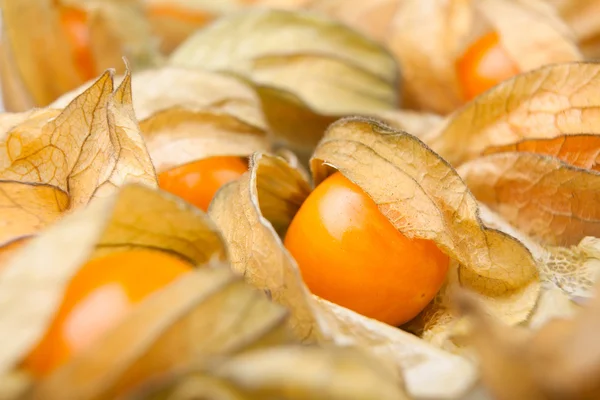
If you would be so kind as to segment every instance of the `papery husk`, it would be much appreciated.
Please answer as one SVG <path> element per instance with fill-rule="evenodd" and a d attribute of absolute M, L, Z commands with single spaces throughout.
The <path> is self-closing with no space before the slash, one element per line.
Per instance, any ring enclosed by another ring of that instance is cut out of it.
<path fill-rule="evenodd" d="M 600 135 L 584 134 L 575 134 L 571 135 L 564 135 L 549 139 L 530 139 L 507 145 L 489 147 L 484 151 L 483 155 L 508 152 L 525 152 L 548 155 L 557 158 L 570 165 L 577 167 L 596 171 L 600 171 Z"/>
<path fill-rule="evenodd" d="M 61 217 L 63 213 L 85 205 L 93 199 L 110 195 L 124 182 L 137 182 L 150 186 L 156 186 L 156 176 L 139 130 L 131 104 L 130 79 L 128 74 L 121 85 L 113 91 L 113 73 L 107 72 L 62 110 L 50 109 L 35 110 L 20 114 L 1 114 L 0 125 L 4 130 L 0 139 L 0 185 L 3 189 L 0 198 L 0 212 L 4 213 L 3 228 L 0 232 L 0 245 L 5 245 L 20 238 L 33 235 L 46 226 Z"/>
<path fill-rule="evenodd" d="M 596 0 L 546 0 L 556 7 L 560 15 L 570 27 L 573 31 L 582 52 L 587 59 L 597 59 L 600 55 L 600 25 L 595 17 L 600 11 L 600 2 Z"/>
<path fill-rule="evenodd" d="M 525 152 L 508 152 L 486 155 L 461 165 L 459 172 L 477 199 L 481 201 L 500 214 L 510 223 L 525 233 L 548 245 L 563 246 L 574 245 L 586 236 L 600 236 L 600 211 L 595 208 L 599 201 L 600 185 L 600 173 L 572 166 L 556 158 L 545 155 Z"/>
<path fill-rule="evenodd" d="M 358 349 L 346 347 L 280 346 L 248 352 L 229 358 L 207 360 L 199 365 L 141 393 L 132 399 L 156 399 L 166 397 L 175 400 L 198 398 L 245 400 L 261 398 L 273 398 L 291 400 L 313 399 L 332 400 L 408 399 L 393 373 L 378 360 Z"/>
<path fill-rule="evenodd" d="M 591 62 L 581 62 L 551 65 L 523 74 L 504 82 L 482 95 L 447 117 L 446 121 L 423 138 L 434 150 L 455 166 L 477 157 L 488 147 L 509 145 L 527 139 L 542 139 L 574 134 L 595 134 L 600 120 L 600 97 L 597 93 L 600 89 L 600 64 Z"/>
<path fill-rule="evenodd" d="M 398 61 L 402 70 L 403 104 L 412 108 L 444 114 L 451 112 L 464 103 L 455 68 L 455 62 L 470 44 L 486 31 L 495 30 L 499 34 L 502 45 L 522 72 L 553 63 L 581 60 L 582 56 L 577 48 L 574 37 L 566 25 L 556 14 L 552 8 L 540 0 L 533 0 L 508 2 L 501 0 L 444 1 L 432 0 L 383 0 L 367 2 L 361 1 L 320 0 L 310 4 L 311 8 L 331 15 L 366 33 L 388 46 Z"/>
<path fill-rule="evenodd" d="M 236 78 L 219 73 L 173 67 L 164 67 L 133 73 L 132 78 L 133 105 L 143 133 L 146 145 L 157 173 L 162 172 L 187 163 L 212 156 L 236 156 L 247 157 L 255 151 L 270 151 L 271 147 L 266 121 L 261 109 L 260 100 L 252 88 Z M 72 99 L 82 88 L 78 89 L 61 97 L 51 105 L 58 108 Z"/>
<path fill-rule="evenodd" d="M 154 64 L 159 57 L 150 39 L 149 29 L 139 4 L 132 0 L 122 1 L 118 0 L 102 1 L 64 0 L 60 5 L 85 10 L 88 16 L 87 24 L 89 31 L 94 70 L 83 73 L 76 64 L 67 34 L 61 24 L 57 4 L 50 0 L 27 0 L 19 2 L 6 0 L 1 3 L 3 12 L 2 62 L 1 75 L 4 88 L 3 95 L 6 108 L 11 111 L 22 111 L 35 106 L 45 106 L 61 95 L 81 85 L 88 79 L 87 74 L 98 75 L 107 68 L 119 67 L 121 73 L 125 72 L 121 59 L 125 54 L 134 69 Z M 45 45 L 40 46 L 40 39 Z"/>
<path fill-rule="evenodd" d="M 278 139 L 307 154 L 312 150 L 327 125 L 340 116 L 351 114 L 365 114 L 396 109 L 398 105 L 397 87 L 398 73 L 396 64 L 392 57 L 384 48 L 350 29 L 327 18 L 311 13 L 274 10 L 255 10 L 229 16 L 218 21 L 193 35 L 172 54 L 169 61 L 171 65 L 231 72 L 244 78 L 254 85 L 261 99 L 266 118 Z"/>
<path fill-rule="evenodd" d="M 295 170 L 284 159 L 264 154 L 255 154 L 252 159 L 250 172 L 239 180 L 224 187 L 218 192 L 209 209 L 209 214 L 221 230 L 230 246 L 232 268 L 243 274 L 247 282 L 270 293 L 273 300 L 288 307 L 291 311 L 290 320 L 292 328 L 296 335 L 306 343 L 332 341 L 344 345 L 355 345 L 373 353 L 387 362 L 393 362 L 404 374 L 408 392 L 413 396 L 439 398 L 453 398 L 469 391 L 476 378 L 476 370 L 470 362 L 460 357 L 436 348 L 413 335 L 312 296 L 302 281 L 297 265 L 282 244 L 281 240 L 291 220 L 310 191 L 310 187 L 302 172 Z"/>
<path fill-rule="evenodd" d="M 257 0 L 249 2 L 244 0 L 221 0 L 216 2 L 209 0 L 144 0 L 147 17 L 154 33 L 159 38 L 161 51 L 165 54 L 169 54 L 196 31 L 215 20 L 223 16 L 252 7 L 299 8 L 308 0 Z"/>
<path fill-rule="evenodd" d="M 508 327 L 488 316 L 469 295 L 464 294 L 457 298 L 461 311 L 471 319 L 470 342 L 478 352 L 482 367 L 483 379 L 496 399 L 593 399 L 600 395 L 599 377 L 600 373 L 600 349 L 595 338 L 599 327 L 599 297 L 595 298 L 573 317 L 566 319 L 558 319 L 551 321 L 535 332 L 528 331 L 519 327 Z"/>

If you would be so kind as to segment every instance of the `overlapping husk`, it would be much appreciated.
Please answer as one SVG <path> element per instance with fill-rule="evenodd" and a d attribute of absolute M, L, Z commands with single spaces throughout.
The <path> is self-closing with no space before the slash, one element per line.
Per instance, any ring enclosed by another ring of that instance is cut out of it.
<path fill-rule="evenodd" d="M 388 0 L 368 1 L 318 0 L 310 4 L 310 8 L 331 15 L 359 29 L 388 46 L 398 61 L 402 72 L 403 103 L 413 108 L 427 110 L 443 114 L 453 111 L 464 102 L 456 72 L 455 63 L 469 45 L 481 35 L 495 30 L 499 35 L 502 46 L 522 72 L 553 63 L 581 60 L 581 55 L 575 43 L 575 37 L 551 6 L 540 0 L 533 0 L 508 2 L 501 0 L 440 1 L 436 0 Z"/>
<path fill-rule="evenodd" d="M 445 122 L 436 127 L 423 138 L 433 149 L 455 166 L 478 157 L 489 147 L 512 145 L 522 140 L 552 138 L 562 135 L 585 134 L 598 134 L 600 98 L 598 91 L 600 87 L 600 64 L 595 62 L 578 62 L 551 65 L 520 75 L 499 85 L 470 102 L 447 117 Z"/>
<path fill-rule="evenodd" d="M 267 121 L 279 141 L 291 146 L 305 155 L 309 155 L 328 125 L 340 116 L 355 114 L 372 114 L 396 109 L 398 105 L 397 85 L 398 81 L 398 71 L 394 59 L 384 48 L 345 26 L 316 14 L 275 10 L 254 10 L 225 17 L 193 35 L 172 54 L 169 61 L 171 65 L 230 72 L 244 78 L 254 86 L 260 98 Z"/>
<path fill-rule="evenodd" d="M 197 160 L 214 156 L 236 156 L 247 157 L 255 151 L 271 151 L 270 137 L 259 99 L 252 88 L 236 78 L 219 73 L 173 67 L 165 67 L 137 72 L 132 75 L 133 106 L 148 150 L 157 173 Z M 59 98 L 52 106 L 61 107 L 84 89 L 80 88 Z"/>
<path fill-rule="evenodd" d="M 587 59 L 597 59 L 600 54 L 600 24 L 594 16 L 600 12 L 600 2 L 596 0 L 546 0 L 555 6 L 561 16 L 573 31 L 582 52 Z"/>
<path fill-rule="evenodd" d="M 120 86 L 113 90 L 113 73 L 107 72 L 62 109 L 40 109 L 18 114 L 0 114 L 0 126 L 2 133 L 0 140 L 0 184 L 2 188 L 0 202 L 3 224 L 0 234 L 0 245 L 4 246 L 34 234 L 59 218 L 65 213 L 85 205 L 93 199 L 110 195 L 119 186 L 127 182 L 137 182 L 150 186 L 156 186 L 156 176 L 140 132 L 132 107 L 131 99 L 130 76 L 126 75 Z"/>
<path fill-rule="evenodd" d="M 574 316 L 553 320 L 536 331 L 528 331 L 521 327 L 509 327 L 489 317 L 470 297 L 462 296 L 458 298 L 462 313 L 470 317 L 471 327 L 467 341 L 474 346 L 481 361 L 483 380 L 496 399 L 538 399 L 559 398 L 579 400 L 597 398 L 600 394 L 600 356 L 596 340 L 599 324 L 600 298 L 597 297 L 584 306 L 582 310 Z"/>
<path fill-rule="evenodd" d="M 309 0 L 256 0 L 249 2 L 245 0 L 222 0 L 218 1 L 206 0 L 144 0 L 147 17 L 154 33 L 160 39 L 160 48 L 164 54 L 169 54 L 174 50 L 192 34 L 214 20 L 226 15 L 252 7 L 262 7 L 292 9 L 300 7 Z"/>
<path fill-rule="evenodd" d="M 45 106 L 64 93 L 81 85 L 88 79 L 87 74 L 98 75 L 106 69 L 122 65 L 121 58 L 125 55 L 130 60 L 132 68 L 136 69 L 154 64 L 158 58 L 140 3 L 134 0 L 87 1 L 79 0 L 66 0 L 59 2 L 48 0 L 28 0 L 16 2 L 7 0 L 2 2 L 3 32 L 1 49 L 0 76 L 2 80 L 4 104 L 8 111 L 21 111 L 38 106 Z M 65 28 L 61 24 L 59 13 L 60 7 L 68 7 L 84 11 L 87 16 L 86 24 L 91 41 L 90 48 L 93 64 L 93 71 L 81 71 L 78 67 Z M 121 66 L 121 73 L 125 72 Z"/>

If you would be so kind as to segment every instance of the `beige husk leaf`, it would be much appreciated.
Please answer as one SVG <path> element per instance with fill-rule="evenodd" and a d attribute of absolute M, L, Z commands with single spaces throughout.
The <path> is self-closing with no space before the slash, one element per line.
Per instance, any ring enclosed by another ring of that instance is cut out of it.
<path fill-rule="evenodd" d="M 270 150 L 265 119 L 262 113 L 260 100 L 252 88 L 236 78 L 219 73 L 173 67 L 165 67 L 132 73 L 133 106 L 140 123 L 140 127 L 155 168 L 158 173 L 192 161 L 212 156 L 229 155 L 247 156 L 256 151 L 266 151 Z M 63 96 L 52 104 L 53 107 L 61 107 L 77 95 L 84 88 L 79 88 Z"/>
<path fill-rule="evenodd" d="M 8 129 L 2 133 L 0 140 L 0 213 L 3 213 L 4 226 L 0 236 L 0 244 L 5 244 L 18 238 L 34 234 L 42 228 L 59 218 L 63 212 L 85 205 L 93 198 L 106 196 L 114 192 L 116 188 L 126 182 L 133 181 L 152 186 L 156 185 L 155 173 L 138 127 L 132 107 L 129 77 L 113 92 L 113 79 L 111 73 L 107 72 L 61 111 L 52 109 L 38 110 L 3 118 Z"/>
<path fill-rule="evenodd" d="M 168 54 L 174 50 L 191 35 L 196 31 L 212 21 L 225 15 L 251 7 L 260 6 L 279 8 L 299 8 L 309 0 L 254 0 L 250 1 L 242 0 L 221 0 L 217 1 L 209 0 L 144 0 L 148 18 L 154 34 L 160 38 L 160 46 L 163 53 Z"/>
<path fill-rule="evenodd" d="M 574 42 L 574 38 L 567 26 L 556 14 L 552 7 L 539 0 L 521 0 L 510 2 L 499 0 L 446 1 L 430 0 L 389 0 L 363 1 L 317 0 L 308 7 L 334 17 L 366 33 L 371 37 L 387 45 L 398 61 L 402 70 L 404 102 L 410 107 L 445 114 L 454 110 L 464 102 L 455 70 L 455 63 L 468 46 L 481 35 L 491 30 L 498 32 L 503 46 L 521 70 L 525 71 L 552 63 L 581 60 L 581 56 Z"/>
<path fill-rule="evenodd" d="M 226 257 L 224 245 L 221 237 L 206 215 L 165 193 L 139 184 L 125 186 L 110 197 L 95 200 L 86 207 L 79 209 L 52 225 L 17 252 L 14 257 L 0 273 L 0 303 L 4 306 L 0 320 L 0 338 L 4 344 L 0 349 L 0 376 L 8 373 L 42 336 L 60 302 L 65 287 L 70 279 L 87 259 L 119 251 L 138 248 L 146 248 L 166 251 L 180 256 L 194 265 L 201 265 L 212 260 L 223 261 Z"/>
<path fill-rule="evenodd" d="M 377 360 L 359 349 L 347 347 L 285 346 L 250 351 L 230 358 L 209 360 L 183 374 L 172 382 L 167 382 L 149 390 L 134 399 L 157 399 L 166 396 L 173 400 L 188 400 L 201 398 L 238 400 L 271 399 L 302 400 L 306 399 L 323 400 L 408 400 L 394 374 Z"/>
<path fill-rule="evenodd" d="M 557 158 L 570 165 L 577 167 L 596 171 L 600 171 L 600 135 L 584 134 L 574 134 L 572 135 L 562 135 L 554 138 L 546 139 L 528 139 L 515 143 L 502 146 L 493 146 L 488 148 L 484 151 L 484 155 L 507 152 L 525 152 L 548 155 Z"/>
<path fill-rule="evenodd" d="M 477 351 L 481 361 L 483 380 L 495 398 L 502 400 L 525 399 L 531 400 L 554 399 L 594 399 L 600 397 L 600 353 L 597 343 L 597 333 L 600 328 L 600 297 L 597 296 L 586 305 L 583 310 L 570 318 L 552 320 L 533 333 L 521 327 L 509 327 L 488 316 L 471 297 L 464 294 L 458 297 L 458 303 L 463 313 L 471 317 L 470 341 Z"/>
<path fill-rule="evenodd" d="M 477 157 L 488 147 L 512 144 L 524 139 L 543 138 L 552 138 L 562 135 L 589 133 L 595 133 L 600 122 L 600 63 L 582 62 L 551 65 L 523 74 L 502 83 L 448 116 L 446 122 L 422 139 L 454 166 Z"/>
<path fill-rule="evenodd" d="M 456 273 L 456 279 L 451 279 L 439 295 L 439 297 L 461 285 L 479 293 L 485 301 L 488 311 L 508 323 L 514 324 L 524 321 L 528 316 L 535 303 L 539 289 L 539 280 L 536 263 L 530 251 L 516 239 L 502 232 L 486 228 L 480 220 L 477 202 L 453 168 L 413 136 L 392 129 L 374 121 L 360 118 L 349 118 L 337 122 L 330 127 L 315 152 L 311 164 L 315 184 L 318 184 L 330 174 L 334 168 L 358 185 L 378 204 L 379 209 L 399 231 L 409 237 L 432 240 L 446 253 L 461 264 Z"/>
<path fill-rule="evenodd" d="M 584 237 L 577 246 L 564 247 L 560 246 L 544 246 L 511 225 L 502 217 L 490 209 L 484 204 L 480 203 L 479 206 L 481 219 L 486 226 L 502 231 L 518 239 L 530 250 L 537 262 L 540 275 L 543 285 L 543 290 L 535 310 L 529 320 L 530 325 L 538 325 L 552 317 L 570 315 L 575 307 L 575 303 L 592 296 L 591 289 L 594 284 L 600 277 L 600 240 L 593 237 Z"/>
<path fill-rule="evenodd" d="M 600 173 L 575 167 L 550 156 L 532 153 L 515 152 L 493 154 L 481 157 L 464 164 L 459 168 L 459 172 L 476 198 L 504 217 L 510 223 L 525 233 L 546 244 L 563 246 L 576 244 L 586 236 L 600 236 L 600 212 L 596 206 L 600 200 Z"/>
<path fill-rule="evenodd" d="M 305 150 L 313 147 L 322 133 L 321 129 L 337 116 L 352 114 L 367 114 L 378 111 L 395 109 L 398 105 L 397 85 L 398 75 L 397 66 L 393 58 L 384 48 L 345 26 L 317 14 L 264 9 L 235 14 L 221 19 L 193 35 L 171 55 L 170 64 L 179 66 L 201 68 L 219 71 L 229 71 L 245 78 L 255 86 L 263 103 L 263 108 L 271 127 L 281 139 Z"/>
<path fill-rule="evenodd" d="M 1 74 L 4 88 L 3 93 L 6 108 L 12 111 L 21 111 L 36 106 L 45 106 L 64 93 L 75 88 L 84 83 L 86 79 L 78 69 L 65 29 L 61 24 L 58 5 L 53 0 L 26 0 L 15 2 L 11 0 L 4 0 L 0 3 L 3 13 L 2 57 Z M 111 0 L 107 1 L 77 1 L 64 2 L 64 4 L 87 10 L 88 17 L 87 25 L 91 39 L 91 51 L 93 55 L 95 72 L 99 73 L 107 68 L 122 65 L 121 58 L 125 53 L 135 69 L 155 62 L 156 54 L 150 40 L 148 27 L 138 4 L 134 1 Z M 44 45 L 40 46 L 39 38 L 43 38 Z"/>
<path fill-rule="evenodd" d="M 546 0 L 555 6 L 561 16 L 572 29 L 577 39 L 579 47 L 587 59 L 597 59 L 600 54 L 600 25 L 595 17 L 600 11 L 600 1 L 596 0 Z"/>
<path fill-rule="evenodd" d="M 283 246 L 281 239 L 296 212 L 310 191 L 310 187 L 303 174 L 292 167 L 282 158 L 257 153 L 252 159 L 250 173 L 233 183 L 227 185 L 218 192 L 209 209 L 209 214 L 223 233 L 229 246 L 233 269 L 244 274 L 245 279 L 253 285 L 270 293 L 273 300 L 288 307 L 291 311 L 290 320 L 293 331 L 306 342 L 334 342 L 345 345 L 352 344 L 369 350 L 383 359 L 395 363 L 403 372 L 409 394 L 417 396 L 439 398 L 452 398 L 466 392 L 473 384 L 476 378 L 475 368 L 467 360 L 436 348 L 411 334 L 360 315 L 312 296 L 302 281 L 297 265 Z"/>

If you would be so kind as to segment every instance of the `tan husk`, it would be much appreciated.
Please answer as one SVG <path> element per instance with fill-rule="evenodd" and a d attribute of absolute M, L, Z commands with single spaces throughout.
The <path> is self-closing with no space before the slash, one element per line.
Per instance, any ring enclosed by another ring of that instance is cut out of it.
<path fill-rule="evenodd" d="M 206 157 L 227 155 L 236 156 L 248 156 L 256 151 L 269 151 L 270 147 L 266 122 L 261 110 L 260 100 L 252 88 L 239 80 L 219 73 L 173 67 L 165 67 L 137 72 L 132 75 L 133 106 L 140 123 L 140 127 L 155 168 L 158 173 Z M 60 107 L 70 101 L 83 88 L 79 88 L 57 99 L 51 106 Z"/>
<path fill-rule="evenodd" d="M 507 152 L 527 152 L 548 155 L 557 158 L 566 163 L 576 167 L 598 171 L 600 171 L 600 135 L 584 134 L 574 134 L 572 135 L 563 135 L 549 139 L 533 139 L 523 140 L 519 142 L 502 146 L 496 146 L 488 147 L 483 153 L 484 155 Z"/>
<path fill-rule="evenodd" d="M 192 36 L 171 55 L 170 64 L 180 66 L 232 72 L 245 78 L 255 86 L 262 101 L 266 116 L 274 131 L 281 139 L 305 150 L 313 147 L 322 133 L 322 128 L 337 116 L 357 113 L 361 114 L 398 108 L 397 88 L 398 70 L 395 62 L 390 54 L 379 45 L 346 27 L 319 15 L 302 12 L 293 12 L 277 10 L 254 10 L 225 17 Z"/>
<path fill-rule="evenodd" d="M 539 285 L 536 263 L 528 249 L 516 239 L 502 232 L 486 228 L 480 220 L 477 202 L 455 171 L 448 164 L 416 138 L 408 134 L 396 131 L 379 123 L 361 118 L 352 118 L 338 121 L 330 127 L 316 150 L 311 163 L 315 184 L 318 184 L 330 174 L 334 168 L 358 185 L 378 204 L 380 210 L 398 230 L 408 237 L 433 240 L 444 252 L 461 264 L 455 280 L 451 279 L 442 292 L 452 291 L 456 286 L 465 286 L 477 291 L 485 300 L 488 311 L 508 323 L 519 323 L 527 318 L 536 301 Z"/>
<path fill-rule="evenodd" d="M 0 321 L 0 334 L 3 345 L 0 349 L 0 376 L 11 370 L 41 337 L 61 300 L 64 289 L 70 279 L 87 259 L 113 252 L 139 248 L 157 249 L 177 254 L 195 265 L 200 265 L 211 260 L 225 260 L 225 250 L 221 237 L 206 216 L 194 208 L 186 205 L 167 194 L 148 187 L 135 184 L 125 186 L 108 198 L 98 199 L 88 206 L 66 216 L 23 247 L 0 273 L 0 291 L 4 307 Z"/>
<path fill-rule="evenodd" d="M 252 159 L 250 173 L 233 183 L 227 185 L 218 192 L 209 209 L 209 214 L 219 227 L 229 244 L 233 269 L 244 274 L 246 281 L 270 293 L 274 301 L 286 305 L 291 311 L 290 321 L 295 334 L 306 342 L 314 341 L 327 342 L 332 340 L 340 344 L 352 344 L 367 349 L 385 360 L 390 360 L 403 371 L 408 391 L 414 396 L 451 398 L 467 391 L 474 382 L 476 375 L 474 367 L 464 359 L 435 348 L 411 334 L 357 314 L 349 310 L 318 299 L 311 295 L 301 279 L 296 263 L 282 245 L 281 237 L 285 234 L 288 225 L 309 192 L 310 188 L 302 173 L 296 170 L 280 158 L 263 154 L 255 154 Z"/>
<path fill-rule="evenodd" d="M 600 121 L 600 64 L 588 62 L 551 65 L 520 75 L 497 86 L 447 117 L 447 121 L 422 139 L 433 149 L 452 164 L 457 165 L 477 157 L 488 147 L 512 144 L 524 139 L 543 138 L 553 138 L 557 136 L 584 133 L 594 134 Z"/>
<path fill-rule="evenodd" d="M 360 350 L 355 348 L 303 346 L 281 346 L 265 349 L 254 350 L 230 358 L 209 360 L 169 382 L 164 383 L 141 394 L 138 398 L 151 399 L 169 395 L 168 399 L 179 400 L 198 398 L 245 400 L 273 398 L 291 400 L 368 400 L 373 399 L 408 400 L 394 374 L 377 360 Z"/>
<path fill-rule="evenodd" d="M 541 295 L 533 315 L 530 318 L 530 324 L 539 324 L 539 320 L 545 320 L 554 315 L 563 315 L 571 312 L 576 302 L 592 296 L 591 289 L 600 276 L 600 243 L 598 239 L 593 237 L 584 237 L 577 246 L 564 247 L 558 246 L 544 246 L 511 225 L 503 218 L 491 210 L 484 204 L 479 204 L 480 214 L 482 220 L 486 226 L 497 229 L 517 238 L 530 250 L 537 262 L 541 280 L 545 289 Z M 549 302 L 552 306 L 546 307 L 539 303 Z"/>
<path fill-rule="evenodd" d="M 600 236 L 600 210 L 596 210 L 600 193 L 600 173 L 571 166 L 556 158 L 533 153 L 509 152 L 488 155 L 476 159 L 460 166 L 459 172 L 477 199 L 481 201 L 500 214 L 510 223 L 525 233 L 548 245 L 574 245 L 586 236 Z"/>
<path fill-rule="evenodd" d="M 582 60 L 574 38 L 567 26 L 553 11 L 552 7 L 539 0 L 521 0 L 510 2 L 499 0 L 446 1 L 430 0 L 395 0 L 361 1 L 319 0 L 310 4 L 309 8 L 323 12 L 355 27 L 388 46 L 398 61 L 402 70 L 404 103 L 410 107 L 445 114 L 454 110 L 464 102 L 455 68 L 456 61 L 471 43 L 490 30 L 498 32 L 502 45 L 515 63 L 524 71 L 554 63 Z"/>
<path fill-rule="evenodd" d="M 254 6 L 263 6 L 281 8 L 299 8 L 304 3 L 311 0 L 254 0 L 250 2 L 243 0 L 221 0 L 217 1 L 207 0 L 144 0 L 148 20 L 155 35 L 160 38 L 160 48 L 164 54 L 169 54 L 174 50 L 193 33 L 219 17 Z"/>
<path fill-rule="evenodd" d="M 580 313 L 568 319 L 558 319 L 551 321 L 535 332 L 531 332 L 519 327 L 508 327 L 488 316 L 471 297 L 463 295 L 458 298 L 460 307 L 463 313 L 471 317 L 470 341 L 478 352 L 481 362 L 484 381 L 495 398 L 503 400 L 522 399 L 594 399 L 600 397 L 600 355 L 597 344 L 597 333 L 600 328 L 600 296 L 590 301 Z"/>
<path fill-rule="evenodd" d="M 3 245 L 16 239 L 33 234 L 60 217 L 62 213 L 86 204 L 94 198 L 107 196 L 123 183 L 132 181 L 151 186 L 156 186 L 155 173 L 141 136 L 131 105 L 130 81 L 128 76 L 114 92 L 112 74 L 107 72 L 61 111 L 52 109 L 38 110 L 0 119 L 8 129 L 1 134 L 0 142 L 0 177 L 0 213 L 3 213 L 4 226 L 0 235 L 0 244 Z"/>
<path fill-rule="evenodd" d="M 61 6 L 50 0 L 27 0 L 19 2 L 4 0 L 1 4 L 3 12 L 2 75 L 3 85 L 7 86 L 3 93 L 7 109 L 14 111 L 22 111 L 34 106 L 45 106 L 62 94 L 79 86 L 87 79 L 78 68 L 69 39 L 60 19 L 59 10 Z M 134 1 L 85 1 L 76 1 L 63 1 L 64 5 L 86 10 L 88 17 L 87 27 L 89 31 L 95 74 L 100 74 L 104 69 L 122 65 L 121 58 L 125 53 L 135 69 L 154 63 L 157 56 L 150 40 L 148 27 L 138 4 Z M 39 37 L 43 38 L 44 45 L 40 46 Z"/>
<path fill-rule="evenodd" d="M 555 6 L 561 16 L 573 31 L 577 39 L 579 47 L 587 59 L 597 59 L 600 54 L 600 25 L 595 17 L 600 11 L 600 1 L 594 0 L 546 0 Z"/>

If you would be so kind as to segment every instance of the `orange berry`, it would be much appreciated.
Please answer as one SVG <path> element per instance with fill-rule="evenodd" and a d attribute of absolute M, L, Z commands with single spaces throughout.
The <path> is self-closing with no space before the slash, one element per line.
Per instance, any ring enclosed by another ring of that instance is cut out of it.
<path fill-rule="evenodd" d="M 86 81 L 95 78 L 96 74 L 94 57 L 90 45 L 91 41 L 90 36 L 90 32 L 87 24 L 88 16 L 86 12 L 82 10 L 74 8 L 62 7 L 59 12 L 62 26 L 66 34 L 73 52 L 73 60 L 82 79 Z"/>
<path fill-rule="evenodd" d="M 395 326 L 405 323 L 415 317 L 435 296 L 445 279 L 450 259 L 431 241 L 408 238 L 397 230 L 379 210 L 374 201 L 358 186 L 338 172 L 326 179 L 307 197 L 288 229 L 284 243 L 298 264 L 305 282 L 310 290 L 318 296 L 367 316 Z"/>
<path fill-rule="evenodd" d="M 112 254 L 91 260 L 80 268 L 68 285 L 58 310 L 44 336 L 24 361 L 23 367 L 35 376 L 40 378 L 50 373 L 89 346 L 104 333 L 123 319 L 132 308 L 153 293 L 162 288 L 180 276 L 192 270 L 190 265 L 175 257 L 162 252 L 149 250 L 134 250 Z"/>
<path fill-rule="evenodd" d="M 235 156 L 216 156 L 189 163 L 161 173 L 158 177 L 159 187 L 166 191 L 176 195 L 206 212 L 211 201 L 218 190 L 225 184 L 238 179 L 248 170 L 248 164 L 242 159 Z"/>
<path fill-rule="evenodd" d="M 519 67 L 511 60 L 508 54 L 501 45 L 498 34 L 494 31 L 483 36 L 473 43 L 466 51 L 456 62 L 456 69 L 458 78 L 465 100 L 470 100 L 501 82 L 514 76 L 520 73 Z"/>

